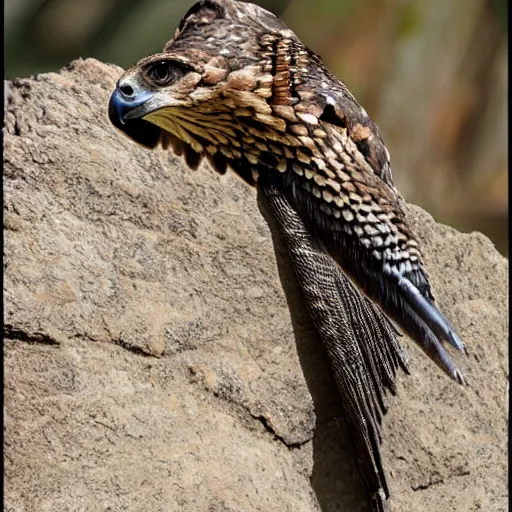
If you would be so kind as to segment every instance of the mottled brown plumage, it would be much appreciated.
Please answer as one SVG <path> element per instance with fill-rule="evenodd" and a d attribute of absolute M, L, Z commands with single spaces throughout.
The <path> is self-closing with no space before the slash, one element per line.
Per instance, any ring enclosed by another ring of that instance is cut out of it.
<path fill-rule="evenodd" d="M 393 390 L 395 368 L 405 365 L 394 335 L 377 309 L 352 286 L 340 269 L 371 299 L 396 321 L 452 379 L 465 382 L 443 346 L 446 341 L 461 351 L 464 347 L 448 322 L 436 308 L 419 249 L 419 241 L 409 228 L 403 200 L 393 184 L 389 155 L 375 125 L 344 84 L 324 67 L 320 58 L 310 50 L 275 16 L 256 5 L 228 0 L 202 0 L 191 8 L 162 52 L 141 60 L 121 77 L 108 107 L 112 123 L 145 147 L 171 147 L 195 169 L 204 156 L 220 174 L 231 168 L 250 185 L 258 186 L 268 200 L 290 250 L 291 258 L 317 327 L 329 351 L 342 393 L 350 394 L 349 407 L 355 432 L 365 438 L 356 444 L 365 464 L 371 464 L 374 478 L 364 468 L 365 479 L 374 492 L 381 488 L 388 494 L 378 452 L 380 437 L 376 429 L 381 417 L 375 412 L 383 389 Z M 342 384 L 344 368 L 348 373 L 350 354 L 358 363 L 358 387 L 350 388 Z M 358 353 L 355 338 L 363 332 L 365 321 L 372 325 L 388 326 L 365 332 L 368 341 Z M 336 329 L 344 329 L 351 333 L 343 347 L 335 342 Z M 392 379 L 383 369 L 390 364 Z M 385 356 L 379 357 L 379 339 Z M 365 405 L 364 411 L 356 412 L 359 403 Z M 340 303 L 350 310 L 341 314 Z M 365 382 L 365 372 L 373 378 Z M 344 359 L 335 356 L 344 353 Z"/>

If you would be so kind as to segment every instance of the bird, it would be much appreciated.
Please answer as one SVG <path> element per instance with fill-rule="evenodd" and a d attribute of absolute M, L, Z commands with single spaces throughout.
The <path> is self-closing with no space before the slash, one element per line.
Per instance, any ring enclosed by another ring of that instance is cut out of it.
<path fill-rule="evenodd" d="M 195 170 L 204 159 L 221 175 L 230 169 L 263 197 L 285 241 L 299 283 L 316 328 L 327 349 L 349 421 L 360 468 L 376 510 L 384 510 L 389 491 L 379 449 L 382 438 L 380 430 L 381 416 L 386 410 L 384 390 L 394 393 L 397 368 L 409 372 L 407 358 L 397 339 L 405 332 L 456 383 L 466 385 L 465 377 L 452 360 L 447 346 L 464 353 L 467 349 L 450 322 L 436 306 L 421 252 L 421 243 L 409 225 L 405 200 L 394 185 L 389 154 L 378 128 L 344 83 L 326 68 L 320 56 L 304 45 L 295 33 L 270 12 L 252 3 L 233 0 L 201 0 L 191 7 L 162 51 L 142 59 L 120 77 L 107 105 L 110 122 L 144 149 L 171 149 Z"/>

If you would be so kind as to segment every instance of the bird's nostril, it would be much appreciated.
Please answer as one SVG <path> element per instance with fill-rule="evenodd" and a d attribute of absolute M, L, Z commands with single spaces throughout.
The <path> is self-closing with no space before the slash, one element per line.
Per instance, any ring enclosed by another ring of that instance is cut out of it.
<path fill-rule="evenodd" d="M 129 85 L 123 85 L 119 87 L 120 92 L 126 97 L 131 98 L 134 96 L 134 92 L 133 88 Z"/>

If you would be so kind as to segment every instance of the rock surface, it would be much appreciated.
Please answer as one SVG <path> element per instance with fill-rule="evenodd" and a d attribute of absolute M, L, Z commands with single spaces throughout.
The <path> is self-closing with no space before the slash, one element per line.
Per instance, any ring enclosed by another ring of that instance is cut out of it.
<path fill-rule="evenodd" d="M 335 387 L 320 343 L 303 309 L 299 294 L 289 305 L 275 263 L 287 258 L 281 246 L 273 247 L 270 232 L 258 209 L 255 193 L 231 174 L 221 177 L 206 166 L 193 173 L 180 160 L 161 151 L 147 152 L 113 129 L 106 116 L 107 99 L 122 69 L 90 59 L 76 61 L 61 71 L 7 83 L 4 137 L 4 227 L 5 511 L 197 511 L 201 512 L 304 511 L 368 511 L 368 504 L 356 468 Z M 463 389 L 449 380 L 406 338 L 403 342 L 410 354 L 412 376 L 399 375 L 398 396 L 390 398 L 390 411 L 384 420 L 383 453 L 391 490 L 390 512 L 506 510 L 507 504 L 508 263 L 482 234 L 464 234 L 436 223 L 426 212 L 411 206 L 413 225 L 423 241 L 426 263 L 438 302 L 467 344 L 470 357 L 460 360 L 471 386 Z"/>

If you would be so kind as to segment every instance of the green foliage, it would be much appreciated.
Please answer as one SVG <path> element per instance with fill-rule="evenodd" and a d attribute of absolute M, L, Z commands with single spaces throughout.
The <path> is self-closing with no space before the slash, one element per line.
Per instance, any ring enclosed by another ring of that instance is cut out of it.
<path fill-rule="evenodd" d="M 406 38 L 414 34 L 417 30 L 421 22 L 419 14 L 417 5 L 413 3 L 404 3 L 400 9 L 400 18 L 397 33 L 398 38 Z"/>
<path fill-rule="evenodd" d="M 509 32 L 508 31 L 508 0 L 493 0 L 492 4 L 493 8 L 499 19 L 501 26 L 505 33 Z"/>

